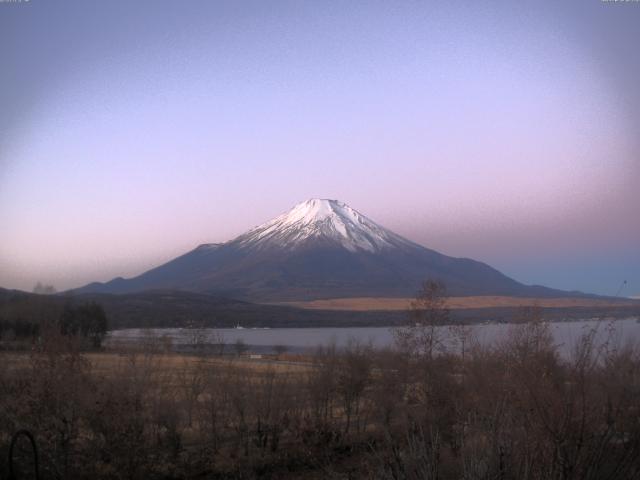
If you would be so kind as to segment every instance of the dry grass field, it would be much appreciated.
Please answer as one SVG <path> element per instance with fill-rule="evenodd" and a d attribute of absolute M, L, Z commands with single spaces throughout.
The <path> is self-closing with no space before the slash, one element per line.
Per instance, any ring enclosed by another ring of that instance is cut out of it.
<path fill-rule="evenodd" d="M 614 300 L 570 297 L 564 298 L 530 298 L 499 296 L 470 296 L 466 297 L 448 297 L 447 306 L 452 309 L 469 309 L 507 307 L 527 307 L 538 306 L 544 308 L 603 307 L 613 307 L 630 305 L 639 302 L 627 299 L 618 299 Z M 406 310 L 413 299 L 409 298 L 360 297 L 342 298 L 306 301 L 279 302 L 278 305 L 285 305 L 308 309 L 350 311 L 393 311 Z"/>
<path fill-rule="evenodd" d="M 83 357 L 88 363 L 92 372 L 103 377 L 116 377 L 136 366 L 145 365 L 152 367 L 156 371 L 171 375 L 183 375 L 197 369 L 233 368 L 257 374 L 271 372 L 279 374 L 300 374 L 308 372 L 312 368 L 311 360 L 299 355 L 281 355 L 280 359 L 272 358 L 253 359 L 248 356 L 239 357 L 234 355 L 216 356 L 204 356 L 175 353 L 151 353 L 131 351 L 127 352 L 84 352 Z M 4 352 L 1 357 L 5 369 L 21 370 L 30 367 L 33 359 L 29 352 Z"/>

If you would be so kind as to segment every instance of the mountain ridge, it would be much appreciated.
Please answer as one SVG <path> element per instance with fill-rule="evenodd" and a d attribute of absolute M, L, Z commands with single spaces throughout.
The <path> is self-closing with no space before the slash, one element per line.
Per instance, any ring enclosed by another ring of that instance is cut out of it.
<path fill-rule="evenodd" d="M 157 289 L 170 289 L 209 293 L 254 301 L 283 301 L 370 296 L 404 297 L 413 295 L 423 281 L 431 277 L 445 282 L 449 295 L 504 295 L 530 297 L 553 297 L 585 294 L 551 289 L 543 286 L 528 286 L 513 280 L 487 264 L 470 259 L 446 256 L 409 240 L 389 230 L 338 200 L 310 199 L 224 243 L 203 244 L 172 260 L 130 279 L 119 277 L 105 283 L 94 282 L 75 291 L 81 293 L 127 293 Z"/>

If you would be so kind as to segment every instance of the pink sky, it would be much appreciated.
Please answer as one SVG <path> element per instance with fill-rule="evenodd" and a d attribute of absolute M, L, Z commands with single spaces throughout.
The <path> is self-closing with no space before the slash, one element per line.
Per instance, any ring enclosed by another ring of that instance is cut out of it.
<path fill-rule="evenodd" d="M 640 292 L 639 148 L 638 93 L 640 62 L 628 45 L 640 45 L 640 8 L 581 2 L 511 4 L 420 4 L 277 2 L 266 8 L 262 3 L 138 2 L 121 6 L 112 1 L 89 7 L 77 1 L 51 5 L 0 5 L 0 58 L 8 73 L 0 78 L 0 180 L 0 287 L 29 289 L 39 280 L 63 289 L 118 276 L 131 276 L 203 243 L 225 241 L 311 197 L 337 198 L 398 233 L 443 253 L 485 261 L 522 282 L 611 294 L 625 278 L 634 294 Z"/>

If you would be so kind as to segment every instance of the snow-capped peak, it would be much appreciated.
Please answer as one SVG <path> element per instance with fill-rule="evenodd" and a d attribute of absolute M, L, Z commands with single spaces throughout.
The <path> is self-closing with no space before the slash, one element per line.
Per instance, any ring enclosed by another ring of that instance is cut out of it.
<path fill-rule="evenodd" d="M 272 220 L 253 229 L 237 239 L 244 246 L 277 246 L 291 248 L 304 243 L 308 240 L 316 239 L 336 243 L 351 251 L 362 250 L 373 252 L 392 247 L 410 243 L 406 240 L 372 221 L 347 205 L 337 200 L 319 199 L 310 199 L 295 206 L 290 210 Z"/>

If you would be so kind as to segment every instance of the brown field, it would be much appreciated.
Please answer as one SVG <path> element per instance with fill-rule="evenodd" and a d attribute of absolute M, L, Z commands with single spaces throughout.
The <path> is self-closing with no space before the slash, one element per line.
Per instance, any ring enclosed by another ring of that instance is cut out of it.
<path fill-rule="evenodd" d="M 470 296 L 466 297 L 448 297 L 447 306 L 452 309 L 464 309 L 510 307 L 522 307 L 535 306 L 553 308 L 592 307 L 608 307 L 629 305 L 639 303 L 628 299 L 615 299 L 617 300 L 582 298 L 528 298 L 501 296 Z M 279 302 L 278 305 L 285 305 L 308 309 L 352 311 L 396 311 L 408 309 L 412 298 L 364 297 L 355 297 L 353 298 L 342 298 L 306 301 Z"/>
<path fill-rule="evenodd" d="M 238 357 L 233 355 L 217 356 L 203 356 L 174 353 L 157 353 L 131 352 L 84 352 L 83 357 L 89 364 L 93 373 L 107 377 L 119 376 L 124 371 L 134 366 L 144 364 L 152 367 L 156 370 L 171 374 L 183 374 L 197 368 L 221 368 L 230 367 L 258 374 L 266 372 L 285 373 L 291 374 L 308 372 L 311 367 L 312 358 L 307 358 L 300 355 L 282 355 L 279 360 L 273 356 L 260 359 L 252 359 L 247 356 Z M 22 369 L 30 366 L 33 357 L 27 352 L 4 352 L 2 358 L 5 368 Z"/>

